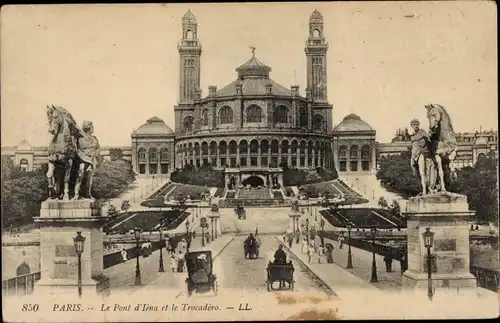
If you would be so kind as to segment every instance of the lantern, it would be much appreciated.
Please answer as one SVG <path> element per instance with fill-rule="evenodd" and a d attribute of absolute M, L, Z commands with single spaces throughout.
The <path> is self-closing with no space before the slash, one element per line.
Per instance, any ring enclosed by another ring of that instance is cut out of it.
<path fill-rule="evenodd" d="M 134 227 L 134 236 L 136 240 L 139 240 L 140 239 L 141 229 L 136 227 L 135 229 Z"/>
<path fill-rule="evenodd" d="M 84 249 L 84 243 L 86 239 L 86 238 L 81 235 L 81 231 L 77 231 L 77 236 L 73 238 L 75 250 L 78 255 L 80 255 L 83 253 Z"/>
<path fill-rule="evenodd" d="M 423 233 L 422 234 L 424 241 L 424 246 L 427 248 L 432 248 L 433 244 L 434 235 L 435 233 L 430 231 L 430 228 L 426 228 L 426 231 Z"/>
<path fill-rule="evenodd" d="M 200 226 L 203 228 L 207 227 L 207 221 L 205 217 L 202 217 L 200 220 Z"/>

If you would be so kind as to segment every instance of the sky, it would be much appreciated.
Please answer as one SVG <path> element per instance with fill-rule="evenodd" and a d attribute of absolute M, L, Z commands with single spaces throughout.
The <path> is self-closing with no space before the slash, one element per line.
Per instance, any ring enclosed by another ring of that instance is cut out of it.
<path fill-rule="evenodd" d="M 179 62 L 177 44 L 181 37 L 181 18 L 190 8 L 198 22 L 198 35 L 203 47 L 201 59 L 201 87 L 205 97 L 208 93 L 208 85 L 216 85 L 220 89 L 236 79 L 235 69 L 251 58 L 250 46 L 256 46 L 256 58 L 272 68 L 270 78 L 287 88 L 296 83 L 304 96 L 306 84 L 306 59 L 304 48 L 308 35 L 308 18 L 315 8 L 324 16 L 324 33 L 329 46 L 327 57 L 329 102 L 333 105 L 333 124 L 337 126 L 348 113 L 356 113 L 377 131 L 377 142 L 389 142 L 398 128 L 407 127 L 414 116 L 427 128 L 424 104 L 432 103 L 442 104 L 451 115 L 456 132 L 498 128 L 497 60 L 496 7 L 494 2 L 445 2 L 410 2 L 258 3 L 135 5 L 66 5 L 2 6 L 1 14 L 1 146 L 14 146 L 24 139 L 36 146 L 46 146 L 49 140 L 45 105 L 59 105 L 69 110 L 80 125 L 85 120 L 93 120 L 96 135 L 102 146 L 112 145 L 129 146 L 131 133 L 152 116 L 158 116 L 174 130 L 173 107 L 178 102 Z"/>

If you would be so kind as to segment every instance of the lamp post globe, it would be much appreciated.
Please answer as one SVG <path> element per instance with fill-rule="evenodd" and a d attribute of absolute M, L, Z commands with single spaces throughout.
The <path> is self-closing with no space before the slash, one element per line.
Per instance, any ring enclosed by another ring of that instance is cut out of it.
<path fill-rule="evenodd" d="M 140 254 L 139 243 L 141 233 L 141 229 L 136 227 L 135 229 L 134 227 L 134 236 L 136 240 L 136 262 L 135 281 L 135 285 L 138 286 L 142 285 L 141 281 L 141 277 L 139 259 Z"/>
<path fill-rule="evenodd" d="M 78 260 L 78 275 L 77 279 L 78 289 L 78 294 L 81 299 L 82 296 L 82 275 L 81 271 L 82 267 L 81 262 L 81 256 L 84 250 L 84 245 L 86 238 L 81 235 L 81 231 L 77 231 L 77 236 L 73 238 L 74 245 Z"/>
<path fill-rule="evenodd" d="M 432 272 L 431 251 L 432 246 L 433 248 L 434 236 L 434 232 L 430 231 L 430 228 L 426 228 L 426 231 L 422 233 L 423 241 L 425 246 L 427 250 L 427 260 L 428 282 L 428 297 L 431 301 L 433 297 L 432 276 Z"/>

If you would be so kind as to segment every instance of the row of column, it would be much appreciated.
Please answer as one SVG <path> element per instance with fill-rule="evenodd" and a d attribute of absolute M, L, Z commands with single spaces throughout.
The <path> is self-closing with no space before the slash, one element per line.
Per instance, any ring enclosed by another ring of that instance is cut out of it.
<path fill-rule="evenodd" d="M 281 146 L 278 147 L 278 153 L 261 153 L 260 151 L 257 153 L 251 153 L 249 148 L 245 153 L 240 153 L 239 146 L 237 149 L 236 154 L 230 154 L 228 149 L 225 154 L 221 155 L 218 150 L 215 156 L 211 155 L 210 150 L 204 156 L 200 150 L 198 155 L 195 154 L 189 155 L 187 151 L 178 153 L 179 160 L 182 168 L 186 164 L 191 163 L 195 166 L 197 158 L 202 165 L 203 158 L 211 162 L 212 157 L 216 157 L 216 167 L 222 167 L 221 158 L 226 158 L 226 163 L 228 165 L 231 157 L 236 157 L 236 163 L 241 165 L 240 161 L 241 157 L 246 157 L 246 165 L 251 166 L 251 157 L 257 158 L 257 167 L 266 167 L 269 165 L 262 165 L 262 157 L 267 157 L 270 159 L 273 157 L 278 157 L 278 163 L 285 161 L 288 165 L 292 165 L 292 158 L 296 156 L 296 165 L 306 167 L 328 166 L 330 161 L 328 150 L 317 150 L 313 149 L 311 156 L 312 165 L 309 165 L 309 153 L 307 149 L 304 153 L 293 154 L 289 153 L 283 156 Z M 300 165 L 300 157 L 304 158 L 304 165 Z M 267 160 L 269 164 L 271 160 Z M 316 163 L 316 157 L 318 162 Z"/>
<path fill-rule="evenodd" d="M 373 146 L 371 150 L 371 156 L 368 158 L 362 158 L 362 150 L 357 150 L 357 155 L 355 159 L 357 162 L 357 169 L 358 171 L 362 170 L 362 161 L 366 160 L 370 161 L 370 170 L 375 172 L 377 167 L 376 162 L 376 148 Z M 346 157 L 340 157 L 335 160 L 342 161 L 346 160 L 346 171 L 351 171 L 351 158 L 350 149 L 346 149 Z M 337 169 L 340 169 L 339 165 L 337 165 Z"/>

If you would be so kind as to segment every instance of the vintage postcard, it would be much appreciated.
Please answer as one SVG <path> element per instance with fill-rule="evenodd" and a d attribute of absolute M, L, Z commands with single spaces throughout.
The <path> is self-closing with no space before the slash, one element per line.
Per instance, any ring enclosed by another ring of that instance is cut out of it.
<path fill-rule="evenodd" d="M 487 1 L 388 2 L 155 4 L 15 5 L 1 7 L 1 137 L 2 315 L 6 322 L 150 322 L 471 318 L 493 318 L 499 316 L 498 143 L 497 19 L 495 2 Z"/>

